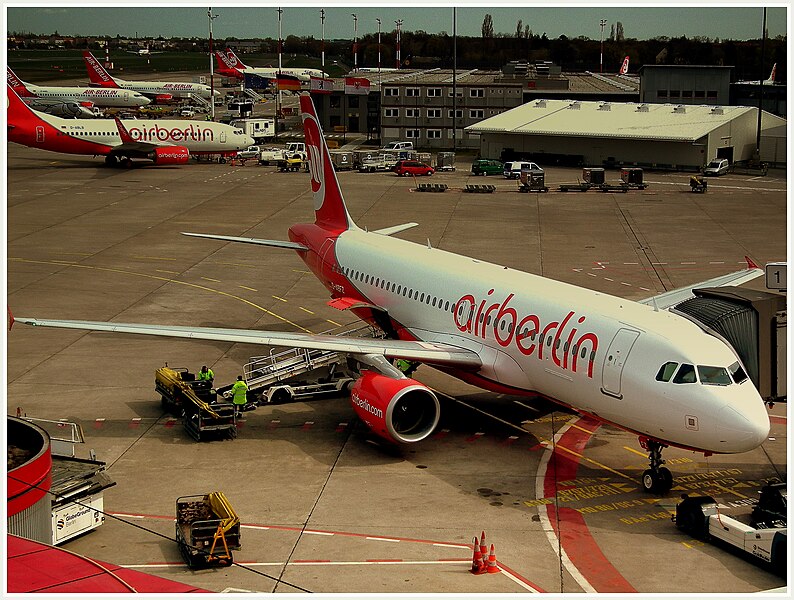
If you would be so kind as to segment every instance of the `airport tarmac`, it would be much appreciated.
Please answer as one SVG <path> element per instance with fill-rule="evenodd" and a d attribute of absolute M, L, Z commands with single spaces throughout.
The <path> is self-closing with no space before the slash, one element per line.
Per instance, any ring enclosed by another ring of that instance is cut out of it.
<path fill-rule="evenodd" d="M 538 399 L 490 394 L 423 366 L 415 375 L 442 395 L 442 420 L 434 436 L 416 445 L 394 448 L 377 441 L 355 417 L 346 397 L 266 406 L 247 412 L 235 440 L 195 443 L 175 418 L 162 412 L 153 372 L 163 365 L 213 368 L 217 384 L 232 383 L 250 356 L 267 354 L 270 349 L 234 344 L 15 326 L 8 334 L 8 413 L 81 423 L 87 442 L 117 484 L 105 491 L 106 524 L 64 545 L 70 551 L 215 591 L 362 593 L 633 593 L 749 593 L 784 586 L 785 580 L 722 548 L 698 542 L 679 532 L 670 518 L 682 492 L 710 494 L 731 507 L 748 503 L 766 478 L 787 478 L 786 403 L 775 404 L 769 441 L 751 453 L 708 457 L 673 448 L 663 453 L 678 485 L 664 497 L 644 495 L 638 483 L 648 459 L 633 435 L 562 412 Z M 184 237 L 184 231 L 285 240 L 288 226 L 312 219 L 308 173 L 279 173 L 271 166 L 194 163 L 180 167 L 105 168 L 101 158 L 65 156 L 9 144 L 7 173 L 8 301 L 14 315 L 24 316 L 321 332 L 351 324 L 356 318 L 327 306 L 327 293 L 292 251 Z M 745 254 L 759 263 L 786 260 L 786 173 L 777 170 L 762 178 L 730 175 L 711 179 L 706 194 L 689 193 L 689 174 L 645 172 L 649 188 L 625 193 L 518 193 L 516 181 L 469 175 L 470 158 L 458 157 L 458 170 L 418 180 L 449 185 L 445 193 L 416 193 L 414 180 L 387 173 L 338 173 L 351 215 L 359 226 L 375 229 L 411 221 L 421 224 L 398 236 L 634 300 L 743 268 Z M 242 546 L 232 567 L 191 572 L 183 563 L 172 535 L 176 497 L 223 490 L 242 519 Z M 472 538 L 484 531 L 495 548 L 499 574 L 470 575 Z M 576 181 L 579 170 L 547 168 L 547 185 Z M 464 194 L 466 183 L 496 185 L 495 194 Z M 607 181 L 617 180 L 620 172 L 607 170 Z"/>

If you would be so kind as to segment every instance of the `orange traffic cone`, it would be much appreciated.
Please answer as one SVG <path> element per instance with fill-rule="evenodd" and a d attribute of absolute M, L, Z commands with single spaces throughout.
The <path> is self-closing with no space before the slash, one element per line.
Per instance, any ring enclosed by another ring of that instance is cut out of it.
<path fill-rule="evenodd" d="M 492 543 L 490 547 L 490 552 L 488 556 L 487 563 L 487 573 L 491 574 L 500 572 L 500 570 L 496 563 L 495 550 L 494 546 Z"/>
<path fill-rule="evenodd" d="M 486 544 L 485 535 L 486 535 L 484 531 L 482 531 L 480 539 L 480 551 L 484 561 L 487 556 L 488 550 L 488 548 Z"/>
<path fill-rule="evenodd" d="M 478 540 L 475 536 L 474 541 L 474 552 L 471 570 L 469 571 L 473 574 L 481 574 L 486 572 L 486 567 L 483 561 L 482 554 L 480 549 L 480 545 Z"/>

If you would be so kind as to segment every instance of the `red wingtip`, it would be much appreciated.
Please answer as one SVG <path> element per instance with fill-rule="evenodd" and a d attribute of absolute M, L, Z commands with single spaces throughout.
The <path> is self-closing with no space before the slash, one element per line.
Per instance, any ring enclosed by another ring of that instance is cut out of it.
<path fill-rule="evenodd" d="M 10 307 L 7 307 L 9 318 L 9 325 L 8 330 L 10 331 L 12 328 L 15 321 L 12 313 L 10 309 Z"/>
<path fill-rule="evenodd" d="M 747 263 L 748 269 L 758 269 L 761 267 L 755 263 L 749 256 L 746 256 L 744 257 Z"/>

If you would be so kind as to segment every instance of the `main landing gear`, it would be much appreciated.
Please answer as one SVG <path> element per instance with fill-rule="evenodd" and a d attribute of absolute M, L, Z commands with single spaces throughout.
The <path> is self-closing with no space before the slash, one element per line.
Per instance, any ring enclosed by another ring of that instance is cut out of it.
<path fill-rule="evenodd" d="M 673 476 L 669 469 L 663 466 L 662 451 L 667 446 L 659 442 L 642 437 L 640 437 L 640 445 L 649 452 L 650 468 L 644 471 L 642 477 L 642 482 L 643 488 L 646 492 L 658 494 L 663 494 L 667 492 L 672 488 L 673 482 Z"/>

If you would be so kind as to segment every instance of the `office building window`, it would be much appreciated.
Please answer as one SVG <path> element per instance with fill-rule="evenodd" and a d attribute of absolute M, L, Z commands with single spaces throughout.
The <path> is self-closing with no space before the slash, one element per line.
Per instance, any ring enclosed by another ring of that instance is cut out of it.
<path fill-rule="evenodd" d="M 420 95 L 420 88 L 416 87 L 408 87 L 410 88 L 406 88 L 406 96 L 409 97 L 419 97 Z"/>
<path fill-rule="evenodd" d="M 470 97 L 475 98 L 480 98 L 484 97 L 484 88 L 473 88 L 471 89 L 470 90 Z"/>
<path fill-rule="evenodd" d="M 483 119 L 484 117 L 484 110 L 482 109 L 475 109 L 469 111 L 469 117 L 472 119 Z"/>
<path fill-rule="evenodd" d="M 660 99 L 664 99 L 668 98 L 668 91 L 665 89 L 661 89 L 657 90 L 657 98 Z"/>
<path fill-rule="evenodd" d="M 427 132 L 427 138 L 430 139 L 441 139 L 442 135 L 442 131 L 439 129 L 428 129 Z"/>
<path fill-rule="evenodd" d="M 420 130 L 418 129 L 407 129 L 406 132 L 406 139 L 418 139 L 420 136 Z"/>
<path fill-rule="evenodd" d="M 428 109 L 427 112 L 427 117 L 431 119 L 440 118 L 441 118 L 441 109 Z"/>
<path fill-rule="evenodd" d="M 399 96 L 399 88 L 391 87 L 388 87 L 384 88 L 384 96 L 387 97 L 395 97 Z"/>
<path fill-rule="evenodd" d="M 455 118 L 463 118 L 463 110 L 461 109 L 456 109 L 455 112 Z M 450 108 L 450 110 L 448 110 L 448 118 L 453 118 L 453 112 Z"/>
<path fill-rule="evenodd" d="M 441 97 L 442 95 L 442 89 L 440 88 L 428 88 L 427 91 L 427 97 Z"/>
<path fill-rule="evenodd" d="M 408 118 L 419 118 L 420 114 L 420 110 L 416 108 L 406 108 L 405 115 Z"/>
<path fill-rule="evenodd" d="M 386 108 L 384 111 L 384 117 L 391 118 L 398 118 L 399 116 L 399 109 L 397 108 Z"/>

